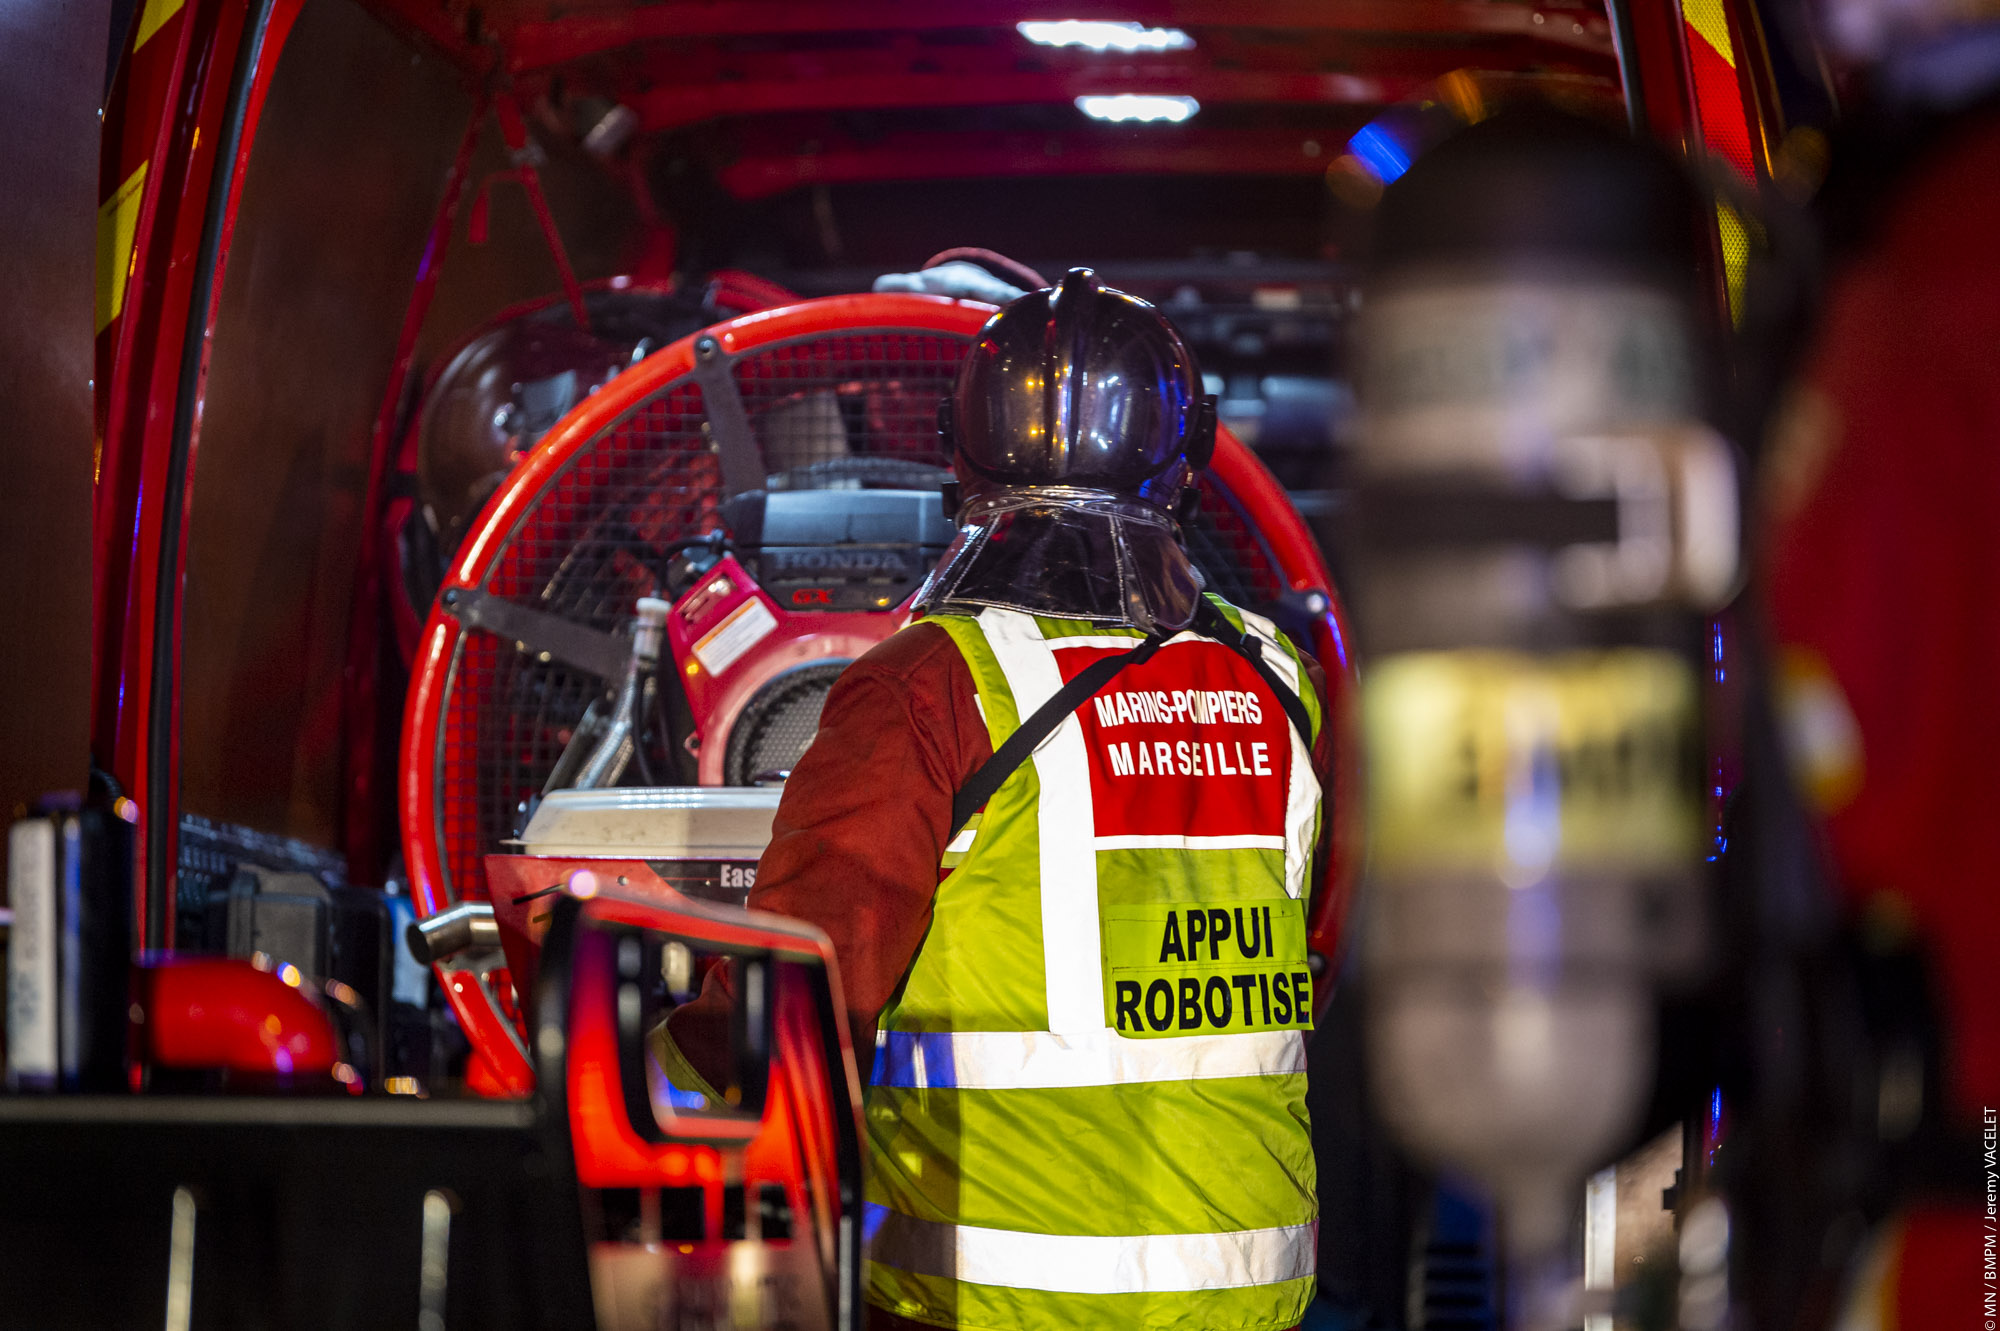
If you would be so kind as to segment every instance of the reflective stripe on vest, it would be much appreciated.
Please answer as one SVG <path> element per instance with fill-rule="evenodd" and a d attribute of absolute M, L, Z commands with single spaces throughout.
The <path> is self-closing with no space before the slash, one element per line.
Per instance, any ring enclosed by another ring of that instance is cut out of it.
<path fill-rule="evenodd" d="M 1095 1237 L 1043 1234 L 923 1222 L 871 1204 L 865 1212 L 871 1258 L 914 1273 L 1019 1289 L 1082 1294 L 1179 1293 L 1293 1281 L 1315 1274 L 1317 1223 L 1225 1233 Z"/>
<path fill-rule="evenodd" d="M 1304 1027 L 1311 1023 L 1303 903 L 1320 799 L 1309 752 L 1260 678 L 1229 647 L 1186 633 L 1119 675 L 1049 737 L 948 849 L 929 933 L 881 1024 L 869 1104 L 869 1301 L 920 1321 L 1024 1331 L 1102 1324 L 1175 1331 L 1275 1328 L 1295 1324 L 1312 1296 L 1316 1202 L 1304 1096 Z M 994 747 L 1093 658 L 1130 649 L 1137 636 L 991 609 L 974 618 L 937 617 L 966 658 Z M 1296 657 L 1268 622 L 1224 608 L 1264 644 L 1274 672 L 1295 687 L 1303 676 Z"/>
<path fill-rule="evenodd" d="M 1108 1028 L 1067 1037 L 1047 1032 L 882 1032 L 872 1084 L 907 1088 L 997 1090 L 1121 1085 L 1146 1082 L 1303 1073 L 1306 1067 L 1304 1042 L 1296 1032 L 1282 1031 L 1145 1040 L 1123 1038 Z"/>
<path fill-rule="evenodd" d="M 1059 1033 L 1104 1029 L 1094 823 L 1089 791 L 1088 759 L 1079 718 L 1073 712 L 1031 756 L 1041 786 L 1038 810 L 1042 927 L 1049 1031 Z M 978 617 L 987 641 L 1007 679 L 1019 718 L 1030 716 L 1061 688 L 1064 678 L 1035 618 L 1015 611 L 993 611 Z"/>

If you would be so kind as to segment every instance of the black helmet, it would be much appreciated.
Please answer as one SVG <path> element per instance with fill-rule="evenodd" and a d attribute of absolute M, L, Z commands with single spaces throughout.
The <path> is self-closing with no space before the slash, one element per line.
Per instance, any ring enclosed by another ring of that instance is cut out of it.
<path fill-rule="evenodd" d="M 985 324 L 962 366 L 953 392 L 941 409 L 941 430 L 953 451 L 960 498 L 967 501 L 998 488 L 1071 486 L 1143 499 L 1171 512 L 1194 473 L 1206 465 L 1214 447 L 1214 401 L 1203 396 L 1201 377 L 1193 355 L 1165 317 L 1148 302 L 1101 285 L 1093 271 L 1070 269 L 1058 286 L 1030 293 L 1007 304 Z"/>

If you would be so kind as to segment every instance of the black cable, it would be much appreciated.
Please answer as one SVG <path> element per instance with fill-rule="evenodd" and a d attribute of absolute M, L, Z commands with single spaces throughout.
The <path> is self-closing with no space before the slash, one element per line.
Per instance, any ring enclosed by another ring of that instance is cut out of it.
<path fill-rule="evenodd" d="M 658 787 L 661 783 L 655 778 L 647 754 L 647 741 L 650 735 L 653 705 L 658 693 L 656 686 L 657 676 L 656 672 L 647 676 L 642 688 L 640 715 L 635 721 L 632 736 L 634 758 L 643 784 L 648 787 Z"/>

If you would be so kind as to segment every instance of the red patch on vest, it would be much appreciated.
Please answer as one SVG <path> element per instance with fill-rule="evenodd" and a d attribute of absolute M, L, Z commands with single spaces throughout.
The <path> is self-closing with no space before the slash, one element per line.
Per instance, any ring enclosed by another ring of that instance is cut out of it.
<path fill-rule="evenodd" d="M 1218 643 L 1194 642 L 1167 646 L 1146 662 L 1126 668 L 1078 711 L 1088 752 L 1096 835 L 1283 836 L 1291 748 L 1288 721 L 1278 700 L 1246 661 Z M 1057 667 L 1066 681 L 1117 649 L 1093 646 L 1065 648 L 1053 639 Z"/>

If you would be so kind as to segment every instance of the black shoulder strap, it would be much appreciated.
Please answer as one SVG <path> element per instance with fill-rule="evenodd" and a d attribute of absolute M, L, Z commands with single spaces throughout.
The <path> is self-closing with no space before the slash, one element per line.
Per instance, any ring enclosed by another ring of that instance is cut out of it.
<path fill-rule="evenodd" d="M 1072 713 L 1126 667 L 1144 662 L 1168 640 L 1168 634 L 1145 637 L 1134 650 L 1099 660 L 1075 676 L 1029 717 L 970 778 L 954 799 L 947 846 L 1025 760 Z M 1299 694 L 1287 686 L 1263 657 L 1261 640 L 1236 628 L 1206 597 L 1202 598 L 1190 628 L 1193 632 L 1216 641 L 1243 656 L 1275 694 L 1307 749 L 1311 749 L 1312 731 L 1309 715 Z"/>
<path fill-rule="evenodd" d="M 1286 685 L 1273 668 L 1264 658 L 1261 638 L 1238 629 L 1205 595 L 1198 606 L 1191 628 L 1195 632 L 1219 642 L 1241 655 L 1274 692 L 1308 752 L 1312 749 L 1313 733 L 1309 714 L 1299 692 Z"/>
<path fill-rule="evenodd" d="M 1134 650 L 1100 659 L 1072 678 L 1027 719 L 973 775 L 953 799 L 953 821 L 945 843 L 955 840 L 974 814 L 983 807 L 1028 756 L 1062 724 L 1065 719 L 1128 665 L 1138 664 L 1149 658 L 1167 641 L 1166 635 L 1152 635 L 1142 640 Z"/>

